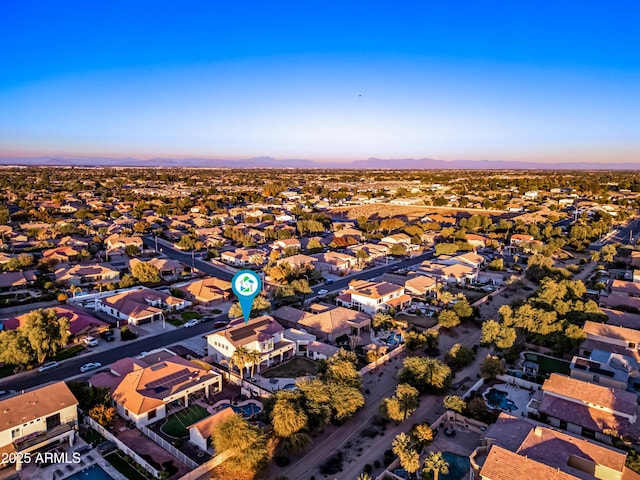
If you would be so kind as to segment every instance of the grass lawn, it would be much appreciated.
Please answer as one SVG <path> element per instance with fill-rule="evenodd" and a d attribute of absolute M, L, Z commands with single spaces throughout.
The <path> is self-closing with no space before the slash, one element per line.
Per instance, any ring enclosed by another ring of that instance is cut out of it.
<path fill-rule="evenodd" d="M 280 377 L 289 378 L 294 378 L 309 375 L 314 375 L 317 373 L 316 362 L 307 358 L 301 357 L 296 357 L 287 362 L 272 368 L 262 373 L 261 375 L 266 378 Z"/>
<path fill-rule="evenodd" d="M 194 311 L 183 311 L 185 312 L 181 312 L 181 317 L 184 322 L 185 322 L 192 319 L 199 319 L 203 316 L 199 313 Z"/>
<path fill-rule="evenodd" d="M 188 432 L 187 427 L 209 415 L 206 409 L 199 405 L 195 404 L 182 410 L 172 414 L 167 417 L 167 421 L 161 427 L 162 431 L 168 435 L 178 438 L 187 436 Z"/>
<path fill-rule="evenodd" d="M 133 466 L 126 462 L 119 452 L 115 452 L 104 457 L 108 462 L 126 478 L 130 480 L 147 480 L 152 477 L 149 473 L 148 476 L 144 475 L 134 468 Z"/>
<path fill-rule="evenodd" d="M 182 325 L 184 323 L 183 320 L 172 318 L 167 318 L 166 321 L 172 325 L 177 327 Z"/>
<path fill-rule="evenodd" d="M 52 357 L 52 360 L 59 361 L 65 360 L 76 356 L 86 348 L 81 345 L 75 345 L 70 347 L 60 350 L 57 354 Z"/>
<path fill-rule="evenodd" d="M 97 445 L 106 440 L 102 435 L 92 428 L 86 430 L 81 430 L 80 435 L 83 440 L 88 443 L 93 445 Z"/>
<path fill-rule="evenodd" d="M 544 374 L 559 373 L 568 375 L 570 371 L 570 362 L 533 353 L 525 353 L 525 359 L 537 363 L 539 366 L 539 373 Z"/>

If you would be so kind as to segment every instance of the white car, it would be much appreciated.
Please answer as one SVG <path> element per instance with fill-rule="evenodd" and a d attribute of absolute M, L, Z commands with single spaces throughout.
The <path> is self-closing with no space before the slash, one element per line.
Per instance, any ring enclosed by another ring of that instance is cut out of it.
<path fill-rule="evenodd" d="M 80 370 L 82 373 L 95 369 L 99 368 L 103 365 L 99 362 L 90 362 L 80 367 Z"/>
<path fill-rule="evenodd" d="M 327 289 L 322 289 L 318 290 L 317 294 L 320 295 L 325 295 L 329 292 L 328 291 Z"/>
<path fill-rule="evenodd" d="M 199 320 L 194 318 L 194 319 L 189 320 L 185 323 L 182 325 L 187 328 L 189 327 L 193 327 L 199 324 L 200 323 Z"/>
<path fill-rule="evenodd" d="M 44 364 L 38 368 L 38 372 L 42 373 L 58 367 L 59 367 L 59 363 L 55 361 L 53 361 Z"/>
<path fill-rule="evenodd" d="M 88 346 L 97 346 L 99 343 L 97 339 L 95 337 L 91 336 L 87 336 L 82 339 L 82 341 L 83 343 Z"/>

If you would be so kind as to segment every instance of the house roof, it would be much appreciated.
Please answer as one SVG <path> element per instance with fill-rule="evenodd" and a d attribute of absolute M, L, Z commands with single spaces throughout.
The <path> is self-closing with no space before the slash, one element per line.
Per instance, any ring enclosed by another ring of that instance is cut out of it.
<path fill-rule="evenodd" d="M 193 363 L 177 356 L 175 356 L 163 361 L 144 368 L 135 369 L 124 377 L 113 393 L 113 399 L 128 410 L 137 415 L 153 409 L 163 404 L 165 398 L 220 375 L 216 372 L 203 370 Z"/>
<path fill-rule="evenodd" d="M 36 272 L 33 270 L 29 270 L 25 271 L 7 272 L 0 274 L 0 288 L 5 288 L 17 286 L 24 286 L 31 282 L 34 282 L 36 279 Z"/>
<path fill-rule="evenodd" d="M 0 431 L 4 431 L 14 427 L 49 415 L 71 406 L 78 405 L 78 401 L 64 382 L 58 382 L 53 384 L 49 385 L 0 401 Z"/>
<path fill-rule="evenodd" d="M 435 287 L 437 282 L 435 278 L 425 275 L 416 275 L 405 281 L 405 288 L 413 290 L 422 292 L 427 291 Z"/>
<path fill-rule="evenodd" d="M 336 354 L 340 351 L 340 348 L 330 345 L 315 341 L 313 341 L 308 344 L 307 351 L 315 352 L 319 354 L 324 355 L 329 358 Z"/>
<path fill-rule="evenodd" d="M 561 471 L 557 469 L 505 449 L 497 445 L 493 445 L 490 450 L 480 472 L 481 477 L 490 480 L 529 480 L 537 478 L 548 480 L 576 480 L 577 477 Z"/>
<path fill-rule="evenodd" d="M 628 342 L 636 343 L 636 345 L 640 345 L 640 331 L 633 329 L 606 324 L 598 322 L 586 321 L 583 327 L 583 331 L 588 335 L 592 335 L 598 337 L 602 337 L 613 340 L 622 340 Z"/>
<path fill-rule="evenodd" d="M 149 302 L 161 301 L 163 303 L 169 305 L 175 305 L 185 302 L 183 300 L 155 290 L 147 288 L 138 288 L 100 299 L 102 303 L 132 318 L 147 318 L 157 313 L 161 313 L 162 310 L 149 304 Z"/>
<path fill-rule="evenodd" d="M 366 314 L 340 306 L 325 311 L 317 314 L 307 314 L 298 321 L 299 326 L 318 330 L 327 333 L 333 333 L 355 325 L 370 325 L 370 319 Z"/>
<path fill-rule="evenodd" d="M 198 431 L 202 438 L 209 438 L 216 427 L 236 415 L 235 411 L 229 406 L 212 415 L 205 418 L 187 427 L 188 429 L 194 428 Z"/>
<path fill-rule="evenodd" d="M 356 280 L 349 283 L 350 290 L 349 293 L 376 299 L 383 297 L 399 290 L 404 290 L 404 287 L 387 282 L 375 282 L 360 280 Z"/>
<path fill-rule="evenodd" d="M 611 283 L 611 291 L 618 293 L 625 293 L 636 296 L 640 296 L 640 283 L 637 283 L 626 281 L 614 279 Z"/>
<path fill-rule="evenodd" d="M 633 415 L 635 414 L 637 405 L 637 396 L 633 393 L 606 387 L 576 379 L 555 373 L 552 373 L 549 379 L 545 380 L 542 388 L 545 394 L 552 394 L 564 397 L 586 405 L 591 405 L 597 408 Z"/>
<path fill-rule="evenodd" d="M 201 301 L 208 301 L 219 298 L 225 295 L 225 292 L 231 291 L 231 282 L 214 277 L 207 277 L 200 280 L 197 280 L 181 287 L 178 289 L 190 294 L 197 299 Z"/>
<path fill-rule="evenodd" d="M 270 316 L 265 315 L 252 319 L 247 323 L 242 319 L 238 319 L 230 324 L 224 329 L 213 334 L 225 337 L 231 343 L 237 347 L 246 345 L 255 341 L 265 341 L 273 337 L 275 334 L 285 329 Z"/>
<path fill-rule="evenodd" d="M 56 311 L 58 318 L 65 317 L 69 319 L 69 330 L 73 336 L 79 333 L 84 332 L 93 327 L 107 326 L 107 323 L 71 305 L 51 307 Z M 4 327 L 9 330 L 13 330 L 19 328 L 24 325 L 28 316 L 32 312 L 28 312 L 20 316 L 8 319 L 3 322 Z"/>

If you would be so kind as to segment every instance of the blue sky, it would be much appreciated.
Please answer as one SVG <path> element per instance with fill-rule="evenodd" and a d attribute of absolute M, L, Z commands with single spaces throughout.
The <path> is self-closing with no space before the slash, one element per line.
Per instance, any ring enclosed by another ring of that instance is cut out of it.
<path fill-rule="evenodd" d="M 467 2 L 252 1 L 135 2 L 6 1 L 0 10 L 0 155 L 75 155 L 240 158 L 263 156 L 320 160 L 353 160 L 367 157 L 563 161 L 640 161 L 640 5 L 636 2 L 545 1 L 527 2 L 481 1 Z"/>

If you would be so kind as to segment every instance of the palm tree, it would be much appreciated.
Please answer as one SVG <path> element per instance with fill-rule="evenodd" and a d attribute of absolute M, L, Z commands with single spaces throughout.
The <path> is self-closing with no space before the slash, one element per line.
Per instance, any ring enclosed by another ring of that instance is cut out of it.
<path fill-rule="evenodd" d="M 410 437 L 403 432 L 395 437 L 392 443 L 392 452 L 399 457 L 400 463 L 403 469 L 409 473 L 411 477 L 420 467 L 419 455 L 414 447 Z"/>
<path fill-rule="evenodd" d="M 75 298 L 76 294 L 77 293 L 82 291 L 82 288 L 78 286 L 74 285 L 71 285 L 69 289 L 72 294 L 73 298 Z"/>
<path fill-rule="evenodd" d="M 261 354 L 259 351 L 255 350 L 251 350 L 247 352 L 246 359 L 248 361 L 251 363 L 251 377 L 255 377 L 254 376 L 255 367 L 261 363 Z"/>
<path fill-rule="evenodd" d="M 248 361 L 249 352 L 247 348 L 243 346 L 239 346 L 241 347 L 237 347 L 230 359 L 230 363 L 238 368 L 240 375 L 241 379 L 243 379 L 243 375 L 245 366 Z"/>
<path fill-rule="evenodd" d="M 358 477 L 357 480 L 372 480 L 371 476 L 369 474 L 365 473 L 361 473 Z"/>
<path fill-rule="evenodd" d="M 443 458 L 441 450 L 438 452 L 432 452 L 425 460 L 423 464 L 423 472 L 433 472 L 433 479 L 438 480 L 439 474 L 441 472 L 445 474 L 449 473 L 449 465 L 447 461 Z"/>

